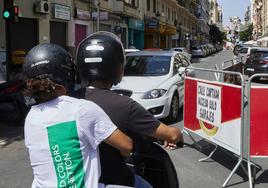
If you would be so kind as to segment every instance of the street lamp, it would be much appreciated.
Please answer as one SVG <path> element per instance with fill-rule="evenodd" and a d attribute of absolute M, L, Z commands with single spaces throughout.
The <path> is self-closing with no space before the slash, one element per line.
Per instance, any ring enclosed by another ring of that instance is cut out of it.
<path fill-rule="evenodd" d="M 182 31 L 181 33 L 182 28 L 181 30 L 182 23 L 180 21 L 179 26 L 179 46 L 181 46 L 181 39 Z"/>

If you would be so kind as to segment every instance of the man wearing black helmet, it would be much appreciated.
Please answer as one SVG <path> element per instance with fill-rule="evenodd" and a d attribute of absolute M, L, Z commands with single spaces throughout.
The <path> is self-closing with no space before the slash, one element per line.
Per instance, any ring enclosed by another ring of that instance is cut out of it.
<path fill-rule="evenodd" d="M 128 97 L 119 95 L 109 89 L 113 86 L 120 82 L 122 78 L 125 62 L 124 48 L 119 38 L 114 34 L 107 32 L 98 32 L 83 40 L 78 47 L 77 56 L 77 63 L 81 78 L 84 82 L 88 82 L 89 86 L 86 91 L 85 98 L 93 101 L 101 107 L 107 114 L 118 128 L 127 134 L 145 135 L 168 141 L 172 146 L 178 142 L 183 140 L 181 133 L 177 128 L 167 126 L 157 120 L 139 104 Z M 116 149 L 112 148 L 106 144 L 101 144 L 100 147 L 101 171 L 102 171 L 100 182 L 106 184 L 113 184 L 140 187 L 151 187 L 150 185 L 139 177 L 134 175 L 130 169 L 126 166 L 124 158 L 119 153 Z"/>
<path fill-rule="evenodd" d="M 120 150 L 121 155 L 128 155 L 132 149 L 132 143 L 131 139 L 118 130 L 113 124 L 107 115 L 95 104 L 89 101 L 74 98 L 66 96 L 67 92 L 71 91 L 74 85 L 75 73 L 74 62 L 72 58 L 64 49 L 57 45 L 51 44 L 42 44 L 35 47 L 27 54 L 22 71 L 25 81 L 25 94 L 34 99 L 36 103 L 31 109 L 26 118 L 25 123 L 25 144 L 29 153 L 31 165 L 33 169 L 34 178 L 31 188 L 56 188 L 65 187 L 88 188 L 101 188 L 105 187 L 98 180 L 100 175 L 99 164 L 98 146 L 102 141 Z"/>

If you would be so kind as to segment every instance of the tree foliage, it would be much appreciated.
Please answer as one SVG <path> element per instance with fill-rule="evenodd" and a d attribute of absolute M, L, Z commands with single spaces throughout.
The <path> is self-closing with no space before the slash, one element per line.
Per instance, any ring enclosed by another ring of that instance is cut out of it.
<path fill-rule="evenodd" d="M 239 33 L 240 37 L 240 40 L 243 41 L 248 41 L 252 39 L 253 28 L 253 24 L 251 24 L 247 27 L 248 28 L 244 30 Z"/>
<path fill-rule="evenodd" d="M 210 37 L 210 41 L 215 44 L 215 43 L 219 42 L 220 43 L 224 42 L 223 41 L 226 37 L 225 33 L 220 31 L 218 27 L 214 24 L 210 25 L 209 35 Z"/>

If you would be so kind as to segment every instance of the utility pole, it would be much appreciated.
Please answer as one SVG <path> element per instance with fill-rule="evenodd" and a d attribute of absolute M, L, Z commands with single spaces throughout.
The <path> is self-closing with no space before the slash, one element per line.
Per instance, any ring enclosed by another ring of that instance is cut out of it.
<path fill-rule="evenodd" d="M 5 28 L 6 44 L 6 78 L 7 82 L 10 81 L 11 67 L 10 67 L 12 63 L 11 45 L 11 20 L 9 19 L 5 19 Z M 4 10 L 13 6 L 13 0 L 4 0 Z"/>

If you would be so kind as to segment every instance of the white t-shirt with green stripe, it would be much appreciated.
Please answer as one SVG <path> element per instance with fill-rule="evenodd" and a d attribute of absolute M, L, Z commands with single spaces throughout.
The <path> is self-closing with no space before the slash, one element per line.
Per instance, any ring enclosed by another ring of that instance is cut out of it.
<path fill-rule="evenodd" d="M 66 96 L 62 96 L 48 102 L 33 106 L 27 116 L 25 122 L 25 144 L 28 150 L 33 171 L 34 177 L 32 188 L 100 188 L 105 186 L 97 183 L 100 175 L 100 165 L 99 160 L 98 145 L 116 130 L 116 126 L 112 123 L 110 119 L 103 111 L 103 110 L 94 103 L 81 99 L 77 99 Z"/>

